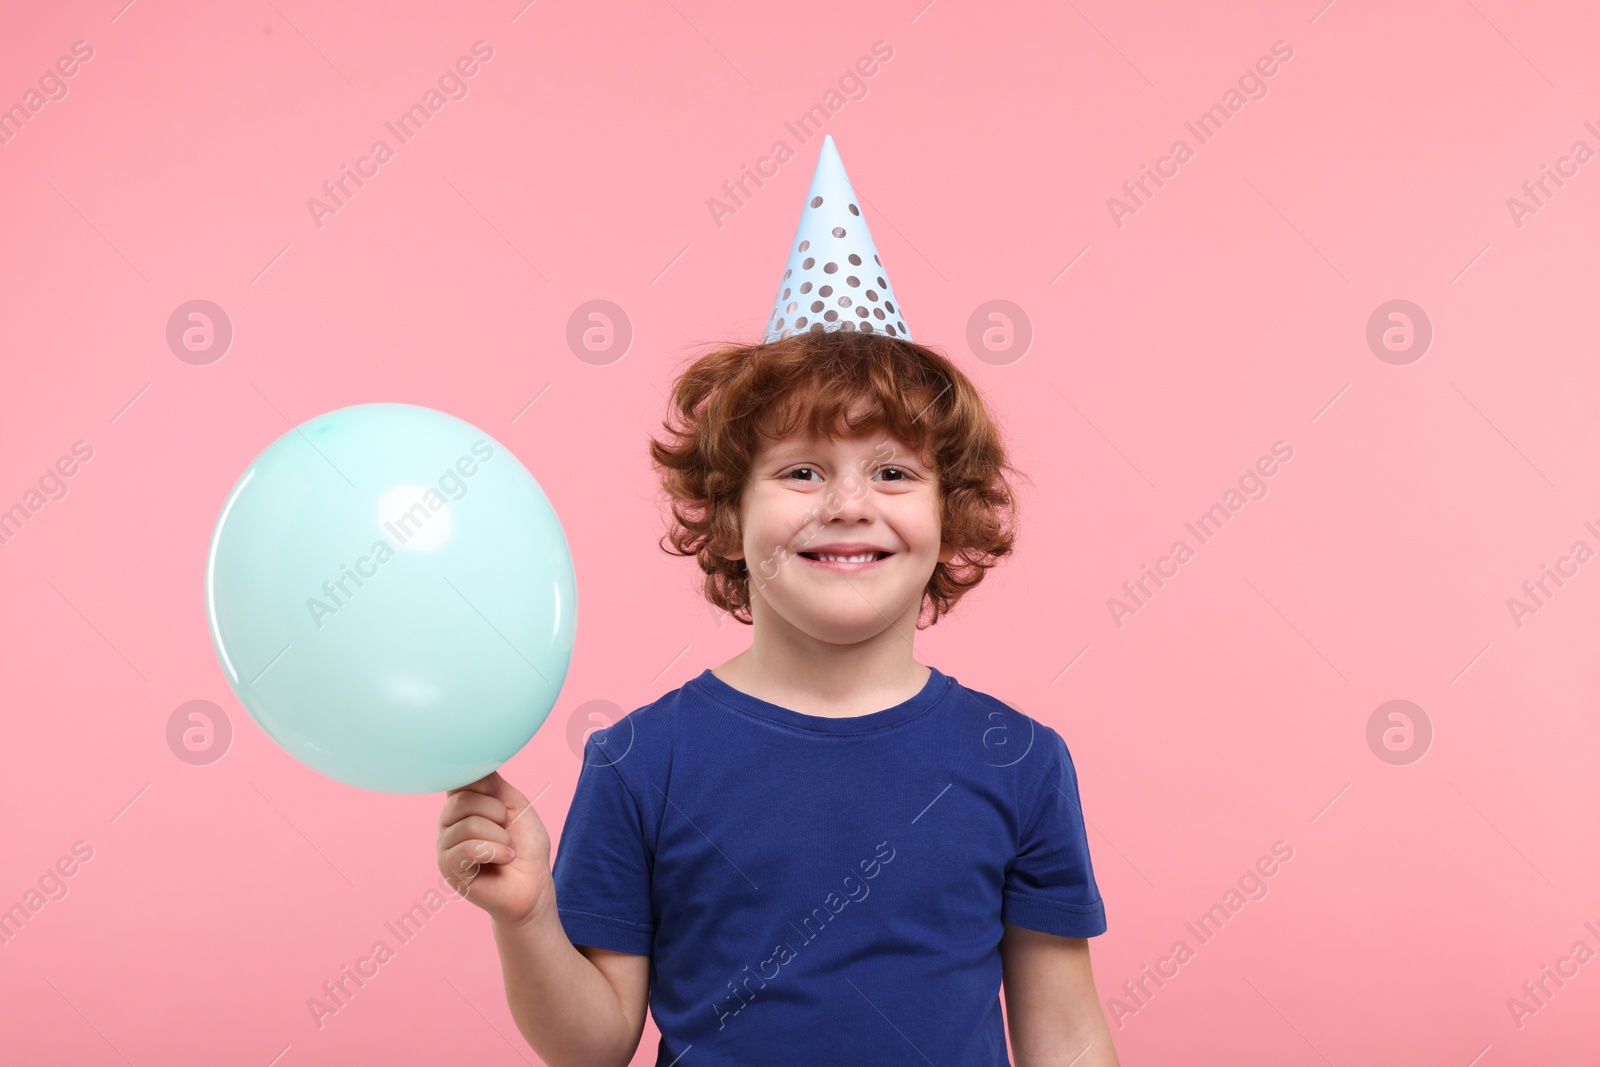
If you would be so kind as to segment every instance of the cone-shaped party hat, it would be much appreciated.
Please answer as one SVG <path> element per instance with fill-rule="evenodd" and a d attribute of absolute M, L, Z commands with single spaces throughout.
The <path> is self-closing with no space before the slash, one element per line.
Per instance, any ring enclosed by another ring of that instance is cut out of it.
<path fill-rule="evenodd" d="M 802 331 L 858 330 L 911 340 L 895 296 L 831 135 L 824 138 L 764 340 L 769 343 Z"/>

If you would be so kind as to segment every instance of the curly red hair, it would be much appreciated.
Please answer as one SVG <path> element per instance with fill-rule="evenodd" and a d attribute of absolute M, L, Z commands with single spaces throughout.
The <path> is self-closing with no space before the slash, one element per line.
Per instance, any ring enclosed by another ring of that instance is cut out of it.
<path fill-rule="evenodd" d="M 704 596 L 741 622 L 751 624 L 749 574 L 745 562 L 726 556 L 742 547 L 741 500 L 743 487 L 763 439 L 774 440 L 803 431 L 827 439 L 885 431 L 933 462 L 940 489 L 942 540 L 957 550 L 950 563 L 937 563 L 923 594 L 930 627 L 1012 550 L 1017 536 L 1017 499 L 1007 476 L 1020 474 L 1009 462 L 999 429 L 973 383 L 944 355 L 916 343 L 879 334 L 840 330 L 802 332 L 774 342 L 750 345 L 730 344 L 696 357 L 674 381 L 662 439 L 651 438 L 649 452 L 669 501 L 672 519 L 658 546 L 671 555 L 694 556 L 705 575 Z"/>

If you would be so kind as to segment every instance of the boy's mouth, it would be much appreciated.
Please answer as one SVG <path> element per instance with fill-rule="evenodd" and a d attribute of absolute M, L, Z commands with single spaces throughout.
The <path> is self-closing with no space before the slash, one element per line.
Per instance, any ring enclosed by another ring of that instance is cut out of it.
<path fill-rule="evenodd" d="M 853 571 L 869 568 L 893 554 L 882 550 L 867 550 L 856 552 L 840 552 L 808 551 L 797 553 L 803 558 L 819 566 L 834 570 Z"/>

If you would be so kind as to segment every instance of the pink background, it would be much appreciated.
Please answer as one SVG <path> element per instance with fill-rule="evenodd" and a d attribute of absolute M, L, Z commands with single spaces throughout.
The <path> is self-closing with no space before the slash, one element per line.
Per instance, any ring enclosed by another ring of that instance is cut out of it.
<path fill-rule="evenodd" d="M 552 719 L 506 769 L 558 835 L 579 767 L 566 730 L 585 701 L 636 708 L 744 647 L 748 633 L 698 599 L 695 568 L 655 548 L 661 522 L 644 449 L 675 365 L 701 343 L 760 334 L 818 150 L 785 129 L 881 39 L 894 54 L 828 122 L 917 339 L 949 351 L 989 394 L 1029 475 L 1019 554 L 918 643 L 918 657 L 1058 728 L 1076 759 L 1110 931 L 1091 943 L 1102 1003 L 1115 1021 L 1123 985 L 1185 938 L 1196 956 L 1113 1032 L 1124 1064 L 1571 1064 L 1600 1056 L 1600 961 L 1590 962 L 1519 1028 L 1506 1002 L 1581 940 L 1600 953 L 1596 706 L 1600 563 L 1590 561 L 1519 627 L 1506 602 L 1600 523 L 1594 297 L 1600 161 L 1590 161 L 1519 228 L 1506 202 L 1600 125 L 1600 14 L 1578 2 L 1115 4 L 821 3 L 792 18 L 732 3 L 236 5 L 112 3 L 15 9 L 0 36 L 0 104 L 19 100 L 80 39 L 95 53 L 1 150 L 0 508 L 16 504 L 79 439 L 94 455 L 0 552 L 0 645 L 5 651 L 0 906 L 10 907 L 80 840 L 94 855 L 0 952 L 0 1025 L 8 1062 L 86 1064 L 535 1063 L 510 1021 L 486 916 L 452 902 L 320 1030 L 306 1003 L 433 885 L 439 797 L 363 793 L 308 771 L 266 737 L 231 694 L 209 643 L 202 591 L 205 550 L 225 494 L 256 454 L 291 425 L 348 404 L 399 400 L 444 409 L 484 428 L 521 456 L 558 508 L 575 555 L 582 604 L 575 660 Z M 480 39 L 495 51 L 451 102 L 320 229 L 305 204 Z M 224 758 L 203 767 L 178 760 L 165 737 L 174 708 L 200 698 L 224 708 L 235 734 Z M 1379 359 L 1364 338 L 1373 309 L 1394 298 L 1420 304 L 1435 331 L 1424 357 L 1401 367 Z M 173 309 L 197 297 L 221 305 L 236 336 L 209 366 L 179 360 L 164 337 Z M 596 366 L 568 348 L 568 317 L 596 298 L 624 308 L 635 334 L 625 356 Z M 1434 731 L 1423 759 L 1392 766 L 1367 743 L 1373 709 L 1394 698 L 1415 702 Z M 1280 439 L 1295 453 L 1209 545 L 1183 530 Z M 1281 39 L 1295 54 L 1208 145 L 1183 129 Z M 1295 854 L 1209 945 L 1185 930 L 1280 840 Z M 974 353 L 965 337 L 976 308 L 997 298 L 1020 306 L 1035 332 L 1027 353 Z M 1196 556 L 1119 629 L 1106 602 L 1182 536 Z M 1182 136 L 1196 155 L 1119 229 L 1106 202 Z M 798 155 L 718 228 L 706 202 L 782 138 Z M 634 1062 L 654 1062 L 653 1025 Z"/>

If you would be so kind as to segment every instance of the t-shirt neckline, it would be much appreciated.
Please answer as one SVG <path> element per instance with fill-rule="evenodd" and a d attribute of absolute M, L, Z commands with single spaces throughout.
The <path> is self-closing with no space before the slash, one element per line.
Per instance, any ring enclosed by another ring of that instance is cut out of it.
<path fill-rule="evenodd" d="M 768 702 L 733 687 L 706 668 L 690 683 L 698 686 L 708 695 L 740 712 L 785 726 L 821 734 L 852 735 L 867 733 L 901 724 L 929 710 L 949 689 L 954 680 L 929 664 L 930 673 L 922 689 L 912 697 L 889 708 L 857 716 L 839 717 L 818 716 L 800 712 Z"/>

